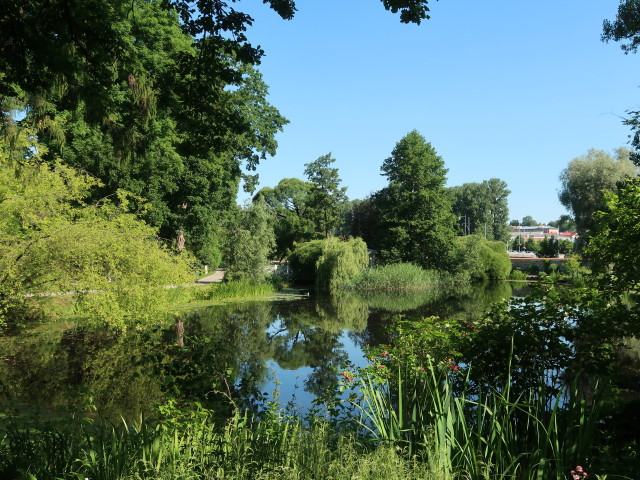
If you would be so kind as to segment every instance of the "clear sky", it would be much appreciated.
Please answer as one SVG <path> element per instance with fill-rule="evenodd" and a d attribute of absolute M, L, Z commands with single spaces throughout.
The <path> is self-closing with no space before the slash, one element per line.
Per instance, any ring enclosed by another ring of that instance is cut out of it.
<path fill-rule="evenodd" d="M 284 177 L 304 178 L 304 165 L 331 151 L 350 199 L 362 198 L 386 185 L 386 178 L 380 175 L 380 165 L 401 138 L 415 128 L 433 145 L 448 167 L 448 187 L 496 177 L 506 181 L 512 193 L 509 197 L 510 219 L 530 215 L 540 222 L 549 222 L 566 212 L 557 199 L 558 175 L 570 160 L 594 148 L 610 151 L 628 143 L 629 128 L 620 121 L 628 109 L 639 109 L 638 90 L 640 83 L 640 55 L 625 55 L 617 44 L 600 42 L 603 19 L 614 19 L 619 0 L 441 0 L 431 5 L 431 18 L 419 26 L 400 24 L 398 16 L 386 11 L 379 0 L 297 0 L 299 10 L 293 20 L 285 21 L 258 0 L 240 3 L 238 9 L 251 13 L 255 20 L 247 35 L 253 44 L 260 44 L 267 53 L 259 69 L 270 88 L 269 100 L 291 122 L 278 137 L 278 154 L 259 165 L 260 187 L 274 186 Z M 249 197 L 241 192 L 239 202 Z"/>

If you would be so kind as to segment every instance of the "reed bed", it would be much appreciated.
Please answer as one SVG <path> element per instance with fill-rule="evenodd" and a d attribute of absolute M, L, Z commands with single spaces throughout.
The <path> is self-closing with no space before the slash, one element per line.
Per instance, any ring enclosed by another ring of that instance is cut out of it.
<path fill-rule="evenodd" d="M 433 288 L 451 282 L 451 277 L 441 272 L 433 270 L 425 270 L 416 265 L 408 263 L 400 263 L 376 267 L 363 271 L 354 278 L 348 286 L 352 289 L 365 290 L 385 290 L 424 289 Z"/>

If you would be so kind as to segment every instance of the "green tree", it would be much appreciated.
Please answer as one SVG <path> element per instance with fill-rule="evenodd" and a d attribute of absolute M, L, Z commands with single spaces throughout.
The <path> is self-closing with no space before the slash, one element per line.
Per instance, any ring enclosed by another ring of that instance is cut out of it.
<path fill-rule="evenodd" d="M 504 243 L 497 241 L 489 241 L 479 235 L 470 235 L 455 238 L 457 266 L 458 272 L 465 275 L 472 281 L 503 280 L 508 276 L 511 270 L 511 262 L 507 253 Z"/>
<path fill-rule="evenodd" d="M 331 156 L 331 154 L 327 154 L 305 165 L 305 174 L 312 185 L 309 191 L 308 196 L 307 205 L 310 218 L 314 221 L 317 231 L 323 233 L 326 239 L 331 234 L 341 221 L 340 217 L 341 203 L 347 200 L 346 191 L 346 187 L 340 187 L 341 182 L 337 168 L 332 168 L 330 165 L 336 161 Z"/>
<path fill-rule="evenodd" d="M 273 214 L 274 230 L 276 238 L 276 255 L 280 258 L 284 258 L 294 249 L 297 244 L 311 240 L 314 236 L 314 222 L 308 218 L 309 214 L 307 205 L 312 184 L 296 178 L 286 178 L 281 180 L 275 188 L 264 187 L 253 196 L 253 201 L 264 201 Z"/>
<path fill-rule="evenodd" d="M 605 192 L 617 192 L 619 186 L 627 180 L 637 176 L 638 169 L 629 159 L 630 150 L 621 147 L 612 155 L 604 151 L 591 149 L 587 154 L 572 160 L 560 175 L 561 189 L 559 193 L 559 198 L 562 204 L 572 213 L 582 245 L 588 241 L 588 231 L 595 227 L 594 215 L 597 211 L 602 210 L 605 204 Z"/>
<path fill-rule="evenodd" d="M 526 251 L 535 253 L 539 252 L 540 248 L 540 246 L 538 242 L 536 242 L 533 238 L 529 238 L 525 241 L 524 246 Z"/>
<path fill-rule="evenodd" d="M 532 216 L 524 216 L 520 224 L 522 226 L 537 226 L 540 224 L 535 220 L 534 220 Z"/>
<path fill-rule="evenodd" d="M 347 242 L 334 237 L 323 240 L 322 247 L 322 252 L 316 263 L 316 283 L 318 287 L 326 291 L 336 291 L 346 285 L 362 271 L 368 266 L 368 258 L 367 245 L 359 238 L 350 238 Z"/>
<path fill-rule="evenodd" d="M 263 280 L 267 275 L 267 269 L 268 257 L 272 252 L 275 245 L 275 239 L 272 224 L 272 218 L 264 202 L 255 202 L 240 211 L 236 220 L 230 228 L 226 240 L 225 256 L 227 265 L 225 278 L 229 280 Z"/>
<path fill-rule="evenodd" d="M 186 254 L 174 255 L 158 241 L 156 230 L 146 224 L 132 211 L 132 207 L 141 203 L 141 199 L 121 190 L 112 197 L 91 203 L 91 190 L 100 186 L 99 180 L 59 163 L 51 165 L 42 162 L 41 156 L 46 154 L 46 148 L 38 144 L 32 130 L 19 128 L 10 141 L 5 137 L 0 137 L 0 324 L 17 323 L 31 316 L 40 296 L 52 293 L 75 292 L 79 295 L 68 296 L 90 319 L 120 328 L 156 318 L 168 305 L 168 290 L 159 287 L 186 282 L 190 277 L 189 272 L 193 258 Z"/>
<path fill-rule="evenodd" d="M 390 157 L 384 161 L 381 168 L 390 183 L 376 195 L 380 211 L 381 223 L 380 243 L 382 260 L 388 263 L 403 261 L 410 262 L 428 268 L 444 268 L 450 265 L 452 244 L 455 222 L 450 195 L 445 187 L 447 169 L 433 147 L 415 130 L 408 134 L 397 143 Z"/>
<path fill-rule="evenodd" d="M 576 231 L 576 225 L 573 219 L 570 215 L 561 215 L 558 220 L 551 221 L 547 224 L 550 226 L 557 227 L 560 232 Z"/>
<path fill-rule="evenodd" d="M 481 235 L 490 240 L 506 241 L 509 237 L 507 225 L 508 215 L 508 196 L 510 192 L 505 181 L 495 178 L 479 183 L 469 183 L 450 188 L 454 198 L 453 209 L 454 214 L 458 216 L 464 234 L 476 234 Z"/>
<path fill-rule="evenodd" d="M 640 211 L 640 180 L 636 178 L 623 187 L 615 194 L 611 192 L 605 192 L 605 208 L 596 214 L 596 221 L 592 230 L 590 243 L 586 253 L 593 261 L 594 270 L 605 275 L 608 284 L 615 287 L 617 291 L 625 292 L 631 289 L 636 289 L 640 283 L 640 266 L 637 261 L 638 251 L 640 247 L 640 223 L 637 216 Z"/>
<path fill-rule="evenodd" d="M 539 249 L 537 253 L 538 257 L 551 258 L 557 258 L 560 252 L 559 241 L 553 236 L 545 237 L 539 244 Z"/>

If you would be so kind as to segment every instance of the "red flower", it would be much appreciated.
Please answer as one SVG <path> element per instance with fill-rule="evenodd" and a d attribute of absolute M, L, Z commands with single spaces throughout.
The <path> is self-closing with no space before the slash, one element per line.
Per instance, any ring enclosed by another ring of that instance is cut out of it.
<path fill-rule="evenodd" d="M 379 369 L 383 369 L 385 367 L 383 365 L 379 365 L 378 367 Z"/>
<path fill-rule="evenodd" d="M 384 352 L 380 355 L 383 357 L 387 357 L 388 355 L 388 353 L 386 352 Z"/>
<path fill-rule="evenodd" d="M 451 364 L 448 366 L 455 371 L 458 371 L 459 369 L 459 367 L 457 365 Z"/>

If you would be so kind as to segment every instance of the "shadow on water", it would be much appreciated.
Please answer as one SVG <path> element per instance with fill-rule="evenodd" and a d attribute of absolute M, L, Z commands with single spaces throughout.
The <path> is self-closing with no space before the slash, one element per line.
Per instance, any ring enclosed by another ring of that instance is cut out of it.
<path fill-rule="evenodd" d="M 512 296 L 512 286 L 504 284 L 409 292 L 350 292 L 332 296 L 313 296 L 288 300 L 239 302 L 205 307 L 180 315 L 181 324 L 184 329 L 184 347 L 177 345 L 175 316 L 154 327 L 121 335 L 103 331 L 78 328 L 33 332 L 0 339 L 0 399 L 47 410 L 81 409 L 90 400 L 101 412 L 129 416 L 151 412 L 163 398 L 197 399 L 222 412 L 229 407 L 229 399 L 246 406 L 258 406 L 278 385 L 283 403 L 294 399 L 306 408 L 315 396 L 337 384 L 335 370 L 349 362 L 363 364 L 363 348 L 383 343 L 388 339 L 386 329 L 397 315 L 416 318 L 435 316 L 460 321 L 468 321 L 479 318 L 491 303 Z"/>

